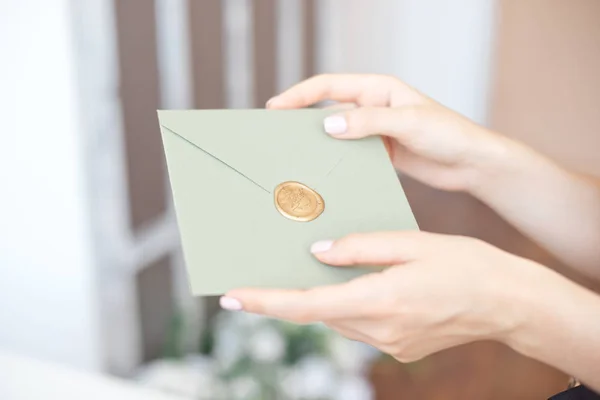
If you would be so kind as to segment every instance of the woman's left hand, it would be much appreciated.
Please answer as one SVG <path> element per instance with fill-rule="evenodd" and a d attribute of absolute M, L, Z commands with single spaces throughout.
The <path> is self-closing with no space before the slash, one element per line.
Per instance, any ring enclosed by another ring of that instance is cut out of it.
<path fill-rule="evenodd" d="M 511 336 L 528 318 L 525 302 L 519 296 L 530 291 L 532 280 L 538 288 L 549 270 L 532 262 L 512 255 L 476 239 L 419 232 L 391 232 L 387 233 L 356 234 L 334 241 L 316 242 L 311 251 L 323 263 L 338 267 L 351 267 L 355 265 L 387 266 L 383 271 L 365 275 L 346 283 L 306 290 L 239 289 L 228 292 L 220 301 L 225 309 L 245 311 L 300 323 L 322 322 L 348 338 L 368 343 L 404 362 L 414 361 L 440 350 L 480 339 L 489 339 L 507 342 Z"/>

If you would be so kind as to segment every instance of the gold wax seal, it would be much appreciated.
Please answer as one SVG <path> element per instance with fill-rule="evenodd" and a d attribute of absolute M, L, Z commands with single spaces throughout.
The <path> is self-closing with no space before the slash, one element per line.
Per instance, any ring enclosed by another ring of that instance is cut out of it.
<path fill-rule="evenodd" d="M 305 185 L 298 182 L 289 181 L 279 184 L 276 188 L 274 194 L 276 208 L 285 217 L 293 220 L 305 222 L 315 220 L 324 210 L 324 203 L 323 199 L 317 192 Z"/>

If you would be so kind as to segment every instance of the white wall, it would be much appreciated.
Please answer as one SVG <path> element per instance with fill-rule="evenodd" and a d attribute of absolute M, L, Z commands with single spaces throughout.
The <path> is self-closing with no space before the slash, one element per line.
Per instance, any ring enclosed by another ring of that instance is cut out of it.
<path fill-rule="evenodd" d="M 0 65 L 0 112 L 2 119 L 0 136 L 0 347 L 10 350 L 90 369 L 96 369 L 100 365 L 96 323 L 96 310 L 90 237 L 88 229 L 82 151 L 82 134 L 79 129 L 73 45 L 70 29 L 69 0 L 10 0 L 0 2 L 0 52 L 3 56 Z"/>
<path fill-rule="evenodd" d="M 495 27 L 495 0 L 370 0 L 322 0 L 320 4 L 323 12 L 320 23 L 321 36 L 320 57 L 322 71 L 347 72 L 369 72 L 393 74 L 435 99 L 477 121 L 483 123 L 487 122 L 490 70 L 492 63 L 492 44 Z"/>

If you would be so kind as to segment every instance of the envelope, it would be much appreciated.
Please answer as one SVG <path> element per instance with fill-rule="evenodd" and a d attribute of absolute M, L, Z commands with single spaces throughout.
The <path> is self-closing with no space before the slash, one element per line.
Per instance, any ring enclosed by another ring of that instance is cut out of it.
<path fill-rule="evenodd" d="M 307 288 L 343 282 L 374 270 L 369 266 L 346 268 L 326 266 L 316 260 L 309 251 L 311 244 L 319 240 L 336 239 L 352 233 L 397 230 L 417 230 L 418 226 L 381 139 L 374 137 L 358 140 L 338 140 L 323 131 L 323 119 L 333 111 L 320 109 L 274 110 L 159 110 L 158 114 L 181 243 L 192 295 L 218 295 L 238 287 L 281 288 Z M 303 209 L 311 215 L 293 215 Z"/>

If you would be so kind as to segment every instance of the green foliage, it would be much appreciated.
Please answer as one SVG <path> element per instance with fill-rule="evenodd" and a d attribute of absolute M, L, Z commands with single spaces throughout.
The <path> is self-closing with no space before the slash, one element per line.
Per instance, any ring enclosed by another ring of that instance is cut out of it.
<path fill-rule="evenodd" d="M 324 354 L 326 351 L 326 337 L 324 331 L 319 327 L 315 325 L 295 325 L 283 322 L 279 322 L 282 330 L 287 340 L 286 345 L 286 349 L 284 361 L 286 365 L 294 365 L 303 357 L 310 354 Z"/>
<path fill-rule="evenodd" d="M 183 333 L 185 328 L 184 317 L 181 311 L 175 310 L 171 316 L 167 332 L 167 336 L 163 352 L 165 358 L 179 358 L 183 357 L 182 340 L 183 342 Z"/>
<path fill-rule="evenodd" d="M 243 375 L 247 373 L 248 371 L 252 369 L 253 365 L 253 361 L 248 356 L 244 356 L 237 361 L 232 367 L 225 371 L 222 371 L 220 375 L 223 380 L 230 380 Z"/>
<path fill-rule="evenodd" d="M 213 354 L 215 343 L 215 336 L 212 329 L 205 329 L 202 333 L 200 340 L 199 353 L 206 356 L 209 356 Z"/>

